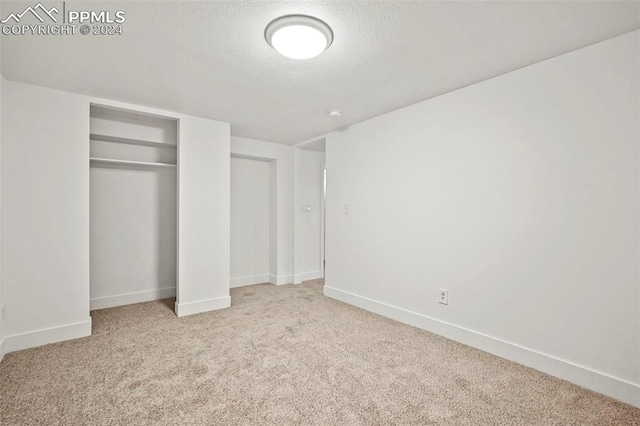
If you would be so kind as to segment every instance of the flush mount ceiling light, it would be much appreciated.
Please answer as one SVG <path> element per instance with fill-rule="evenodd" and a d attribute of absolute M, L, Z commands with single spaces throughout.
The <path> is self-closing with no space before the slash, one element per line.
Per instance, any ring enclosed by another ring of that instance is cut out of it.
<path fill-rule="evenodd" d="M 334 119 L 340 119 L 342 116 L 342 112 L 339 110 L 329 110 L 328 113 L 328 117 Z"/>
<path fill-rule="evenodd" d="M 308 59 L 316 56 L 320 54 L 330 46 L 333 40 L 333 33 L 330 27 L 324 22 L 314 17 L 303 15 L 287 15 L 276 19 L 269 23 L 265 30 L 265 37 L 267 42 L 277 51 L 281 54 L 293 59 Z"/>

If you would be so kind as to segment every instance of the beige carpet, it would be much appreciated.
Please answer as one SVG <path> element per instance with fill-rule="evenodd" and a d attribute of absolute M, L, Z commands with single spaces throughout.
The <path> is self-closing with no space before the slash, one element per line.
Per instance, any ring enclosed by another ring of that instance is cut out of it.
<path fill-rule="evenodd" d="M 0 365 L 0 405 L 2 425 L 44 424 L 49 425 L 244 425 L 311 425 L 418 425 L 441 424 L 469 425 L 508 424 L 537 424 L 640 425 L 640 410 L 536 371 L 434 335 L 321 296 L 322 282 L 310 282 L 297 286 L 256 285 L 232 290 L 232 308 L 183 318 L 174 317 L 171 299 L 92 312 L 94 333 L 91 337 L 8 354 Z"/>

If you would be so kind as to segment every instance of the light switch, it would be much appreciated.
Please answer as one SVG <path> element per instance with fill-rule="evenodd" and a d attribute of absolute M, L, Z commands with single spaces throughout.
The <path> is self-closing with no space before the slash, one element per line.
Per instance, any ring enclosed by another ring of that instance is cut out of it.
<path fill-rule="evenodd" d="M 438 301 L 439 303 L 444 305 L 448 305 L 448 290 L 446 289 L 440 288 L 439 291 L 439 297 Z"/>
<path fill-rule="evenodd" d="M 307 213 L 307 212 L 311 212 L 311 205 L 307 204 L 303 204 L 301 208 L 301 211 Z"/>
<path fill-rule="evenodd" d="M 350 204 L 346 203 L 344 205 L 343 213 L 345 214 L 349 214 L 349 205 Z"/>

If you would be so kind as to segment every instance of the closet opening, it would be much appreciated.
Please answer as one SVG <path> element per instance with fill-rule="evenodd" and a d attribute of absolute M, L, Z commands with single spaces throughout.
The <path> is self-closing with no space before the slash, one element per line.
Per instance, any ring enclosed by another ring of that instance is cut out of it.
<path fill-rule="evenodd" d="M 276 182 L 277 160 L 231 155 L 231 224 L 230 288 L 270 282 L 277 283 L 277 189 Z"/>
<path fill-rule="evenodd" d="M 109 106 L 91 104 L 90 112 L 90 310 L 100 309 L 167 298 L 173 298 L 169 307 L 173 312 L 177 282 L 177 214 L 178 120 Z"/>

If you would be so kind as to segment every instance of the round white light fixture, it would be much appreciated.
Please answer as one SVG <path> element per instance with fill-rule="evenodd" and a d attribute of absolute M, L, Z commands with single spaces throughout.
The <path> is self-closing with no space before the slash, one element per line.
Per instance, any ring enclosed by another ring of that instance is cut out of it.
<path fill-rule="evenodd" d="M 333 40 L 333 33 L 330 27 L 324 22 L 314 17 L 303 15 L 287 15 L 276 19 L 269 23 L 265 30 L 265 36 L 266 40 L 276 51 L 285 56 L 294 59 L 308 59 L 316 56 L 320 54 L 330 46 Z"/>
<path fill-rule="evenodd" d="M 340 119 L 342 116 L 342 112 L 339 110 L 329 110 L 328 113 L 329 118 L 336 119 Z"/>

